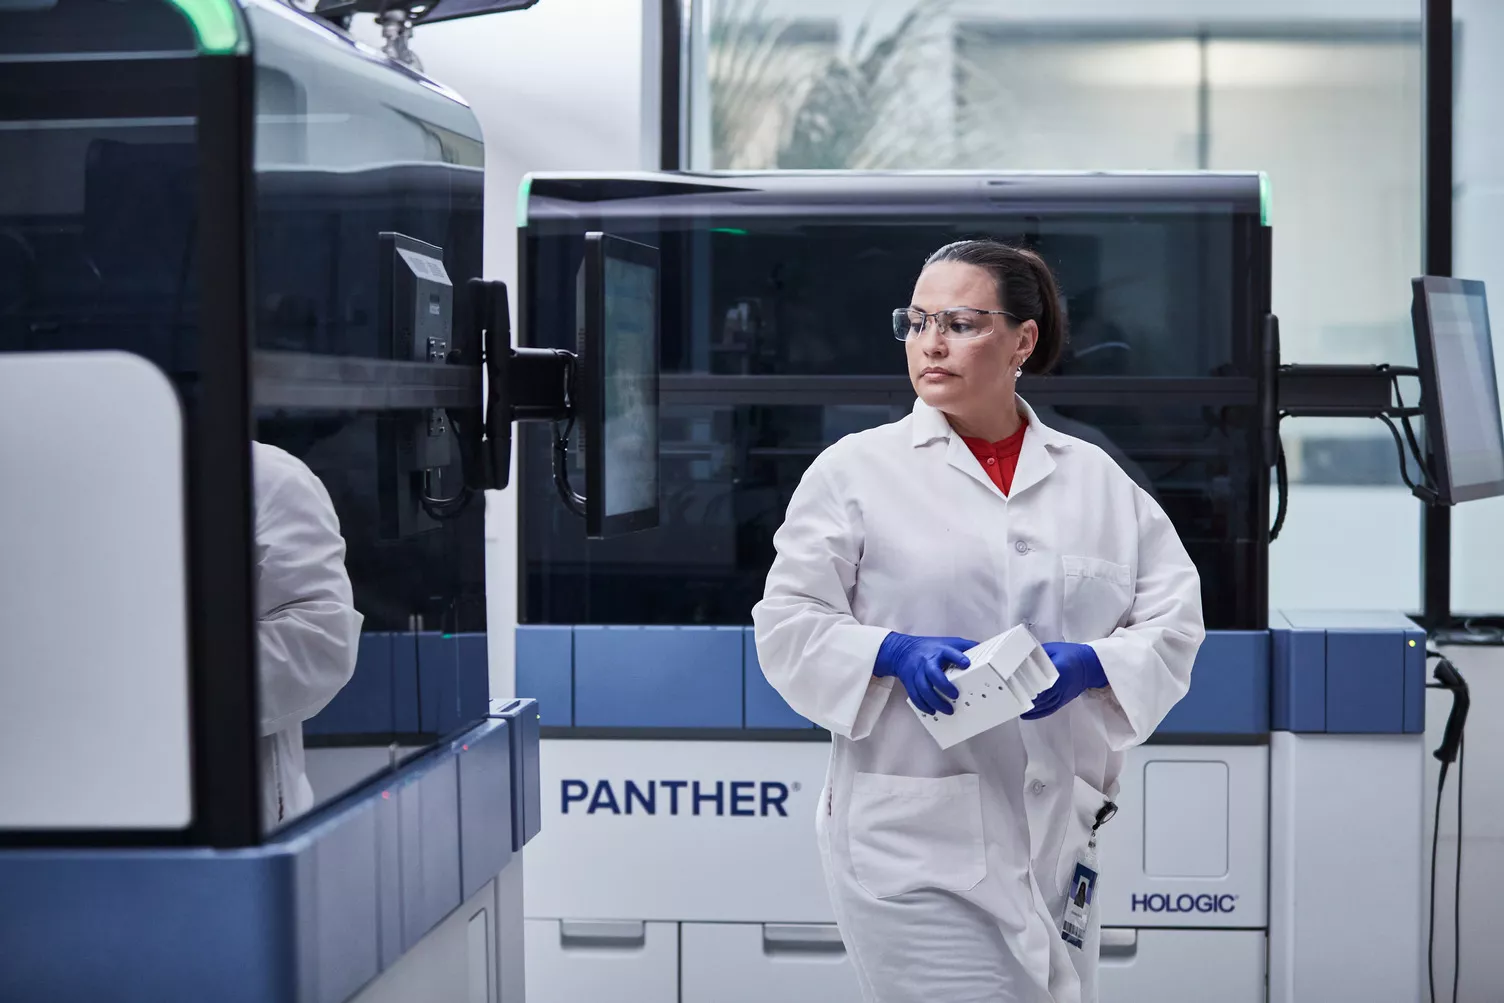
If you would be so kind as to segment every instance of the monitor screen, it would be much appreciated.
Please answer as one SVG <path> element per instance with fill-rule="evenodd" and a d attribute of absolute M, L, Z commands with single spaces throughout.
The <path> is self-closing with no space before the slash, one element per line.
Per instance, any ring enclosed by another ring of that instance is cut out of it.
<path fill-rule="evenodd" d="M 591 385 L 585 388 L 587 460 L 587 534 L 602 537 L 654 527 L 658 524 L 659 486 L 659 359 L 658 258 L 654 248 L 602 234 L 589 234 L 586 243 L 586 357 L 584 370 Z"/>
<path fill-rule="evenodd" d="M 1415 328 L 1426 412 L 1442 502 L 1455 503 L 1504 494 L 1504 431 L 1501 427 L 1500 403 L 1483 282 L 1428 277 L 1415 280 Z"/>

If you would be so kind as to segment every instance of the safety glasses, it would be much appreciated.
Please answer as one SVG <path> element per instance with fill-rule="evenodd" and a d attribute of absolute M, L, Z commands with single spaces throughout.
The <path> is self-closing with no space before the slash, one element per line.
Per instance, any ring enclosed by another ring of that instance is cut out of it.
<path fill-rule="evenodd" d="M 936 324 L 939 334 L 949 340 L 969 340 L 992 334 L 996 323 L 994 316 L 1005 316 L 1017 321 L 1022 321 L 1019 317 L 1006 310 L 985 310 L 970 308 L 955 308 L 928 313 L 914 308 L 899 308 L 893 312 L 893 328 L 895 339 L 905 342 L 922 336 L 931 320 Z"/>

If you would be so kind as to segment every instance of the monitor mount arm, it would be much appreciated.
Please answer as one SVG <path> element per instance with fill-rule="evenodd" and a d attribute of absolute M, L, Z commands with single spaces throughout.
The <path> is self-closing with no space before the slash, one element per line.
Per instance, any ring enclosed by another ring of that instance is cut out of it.
<path fill-rule="evenodd" d="M 554 422 L 553 469 L 555 485 L 565 505 L 578 515 L 584 516 L 585 499 L 569 487 L 567 457 L 569 431 L 576 417 L 575 386 L 577 355 L 562 349 L 519 348 L 512 346 L 508 289 L 503 281 L 469 280 L 470 299 L 487 375 L 488 393 L 485 421 L 486 488 L 498 490 L 508 487 L 511 458 L 512 423 L 527 421 Z M 557 432 L 560 422 L 565 423 L 563 433 Z"/>
<path fill-rule="evenodd" d="M 1325 365 L 1279 364 L 1278 320 L 1271 315 L 1265 321 L 1266 370 L 1274 375 L 1268 384 L 1271 392 L 1265 406 L 1265 424 L 1271 464 L 1278 453 L 1278 422 L 1285 417 L 1342 417 L 1379 419 L 1389 427 L 1399 449 L 1402 475 L 1415 497 L 1430 505 L 1438 504 L 1439 497 L 1421 440 L 1412 426 L 1412 420 L 1425 416 L 1418 400 L 1413 405 L 1405 403 L 1398 384 L 1401 377 L 1420 377 L 1419 369 L 1385 364 L 1365 365 Z M 1421 476 L 1420 483 L 1412 483 L 1405 460 L 1407 444 Z"/>

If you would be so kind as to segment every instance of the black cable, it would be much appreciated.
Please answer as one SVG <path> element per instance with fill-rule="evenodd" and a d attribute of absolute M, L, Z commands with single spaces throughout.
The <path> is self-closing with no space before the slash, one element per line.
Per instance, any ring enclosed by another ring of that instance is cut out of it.
<path fill-rule="evenodd" d="M 1461 888 L 1463 837 L 1463 813 L 1465 736 L 1459 740 L 1458 760 L 1457 809 L 1457 844 L 1454 886 L 1454 970 L 1452 1003 L 1459 1003 L 1460 967 L 1460 940 Z"/>
<path fill-rule="evenodd" d="M 1432 489 L 1429 484 L 1419 488 L 1412 479 L 1409 473 L 1409 462 L 1405 450 L 1405 445 L 1399 430 L 1388 415 L 1380 415 L 1379 418 L 1390 431 L 1395 441 L 1399 456 L 1400 471 L 1403 482 L 1413 493 L 1431 492 Z M 1421 471 L 1424 475 L 1424 467 Z"/>
<path fill-rule="evenodd" d="M 473 473 L 480 469 L 481 462 L 479 456 L 473 455 L 454 409 L 444 409 L 456 445 L 460 467 L 461 487 L 456 494 L 448 498 L 433 497 L 428 494 L 427 480 L 432 471 L 423 471 L 424 483 L 418 492 L 420 506 L 429 517 L 440 522 L 456 518 L 465 512 L 477 491 L 469 484 Z"/>
<path fill-rule="evenodd" d="M 576 420 L 571 416 L 560 433 L 558 421 L 554 422 L 555 437 L 553 447 L 553 473 L 556 489 L 566 506 L 579 517 L 586 516 L 586 500 L 575 492 L 570 485 L 568 467 L 568 442 Z"/>
<path fill-rule="evenodd" d="M 1277 507 L 1276 517 L 1270 531 L 1269 539 L 1271 543 L 1278 539 L 1287 515 L 1289 487 L 1286 457 L 1282 439 L 1276 431 L 1277 450 L 1276 456 Z"/>
<path fill-rule="evenodd" d="M 1460 986 L 1460 961 L 1463 798 L 1465 793 L 1462 759 L 1466 721 L 1470 707 L 1470 695 L 1466 681 L 1447 658 L 1428 644 L 1426 656 L 1437 661 L 1433 674 L 1435 682 L 1427 685 L 1427 689 L 1445 689 L 1451 694 L 1452 704 L 1441 745 L 1432 755 L 1441 763 L 1433 828 L 1428 948 L 1428 980 L 1431 1003 L 1436 1003 L 1434 972 L 1436 870 L 1441 810 L 1447 776 L 1452 763 L 1458 763 L 1457 852 L 1454 876 L 1454 962 L 1452 1003 L 1457 1003 Z"/>
<path fill-rule="evenodd" d="M 1431 857 L 1429 894 L 1428 972 L 1429 994 L 1430 1003 L 1436 1003 L 1434 971 L 1434 956 L 1436 921 L 1435 899 L 1436 893 L 1436 877 L 1439 840 L 1439 827 L 1442 805 L 1442 800 L 1449 764 L 1442 761 L 1438 786 L 1433 827 L 1433 843 Z"/>

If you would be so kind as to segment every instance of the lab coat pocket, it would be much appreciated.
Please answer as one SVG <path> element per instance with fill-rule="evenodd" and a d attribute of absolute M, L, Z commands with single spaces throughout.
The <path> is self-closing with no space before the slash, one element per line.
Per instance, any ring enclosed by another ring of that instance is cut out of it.
<path fill-rule="evenodd" d="M 1097 814 L 1110 799 L 1094 786 L 1079 777 L 1074 777 L 1072 796 L 1064 837 L 1056 870 L 1057 878 L 1054 890 L 1056 901 L 1051 904 L 1063 907 L 1065 893 L 1073 874 L 1076 863 L 1088 845 Z"/>
<path fill-rule="evenodd" d="M 876 898 L 887 898 L 922 889 L 958 892 L 972 889 L 987 875 L 979 778 L 973 774 L 934 779 L 859 773 L 855 774 L 847 822 L 849 854 L 856 881 Z"/>
<path fill-rule="evenodd" d="M 1081 643 L 1102 639 L 1114 631 L 1129 611 L 1133 597 L 1131 569 L 1125 565 L 1093 557 L 1067 555 L 1062 558 L 1064 580 L 1062 618 L 1063 640 Z"/>

